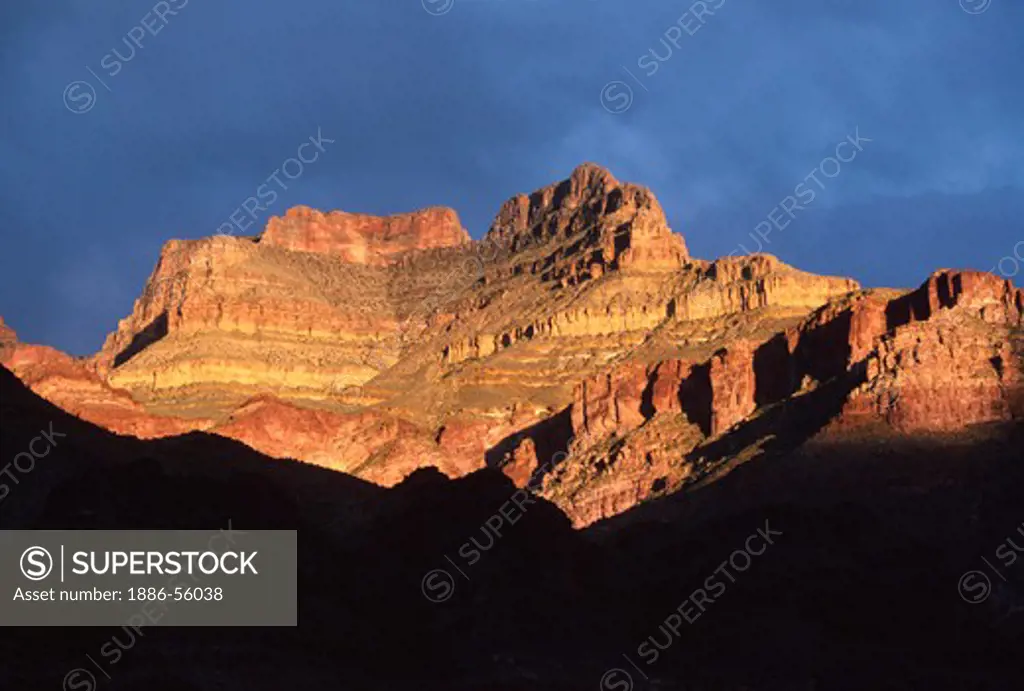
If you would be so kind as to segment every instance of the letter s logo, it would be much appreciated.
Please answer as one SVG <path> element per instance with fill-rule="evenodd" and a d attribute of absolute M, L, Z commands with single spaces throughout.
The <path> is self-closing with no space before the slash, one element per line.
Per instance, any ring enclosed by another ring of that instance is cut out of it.
<path fill-rule="evenodd" d="M 64 104 L 69 111 L 76 114 L 82 114 L 88 112 L 94 107 L 96 100 L 96 90 L 92 85 L 84 81 L 76 81 L 69 84 L 65 89 L 63 95 Z"/>
<path fill-rule="evenodd" d="M 20 562 L 20 567 L 24 576 L 30 580 L 35 581 L 40 581 L 46 578 L 51 573 L 53 566 L 53 561 L 49 552 L 41 547 L 35 546 L 29 548 L 23 552 Z"/>
<path fill-rule="evenodd" d="M 615 114 L 619 114 L 623 113 L 629 109 L 633 102 L 634 96 L 632 88 L 623 81 L 616 80 L 608 83 L 602 88 L 600 98 L 602 106 L 610 113 Z"/>

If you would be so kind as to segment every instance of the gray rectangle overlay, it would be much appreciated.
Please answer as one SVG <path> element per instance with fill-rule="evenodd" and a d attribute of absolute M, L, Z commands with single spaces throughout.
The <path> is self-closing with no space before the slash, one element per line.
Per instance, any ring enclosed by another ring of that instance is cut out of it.
<path fill-rule="evenodd" d="M 230 527 L 205 531 L 0 531 L 0 626 L 297 626 L 297 531 L 238 531 Z"/>

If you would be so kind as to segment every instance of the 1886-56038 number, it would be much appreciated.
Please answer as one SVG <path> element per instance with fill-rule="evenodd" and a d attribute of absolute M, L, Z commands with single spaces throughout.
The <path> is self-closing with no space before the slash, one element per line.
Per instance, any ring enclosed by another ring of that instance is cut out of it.
<path fill-rule="evenodd" d="M 129 601 L 172 601 L 176 602 L 183 601 L 219 601 L 223 599 L 223 587 L 176 587 L 172 590 L 165 588 L 145 587 L 128 588 Z"/>

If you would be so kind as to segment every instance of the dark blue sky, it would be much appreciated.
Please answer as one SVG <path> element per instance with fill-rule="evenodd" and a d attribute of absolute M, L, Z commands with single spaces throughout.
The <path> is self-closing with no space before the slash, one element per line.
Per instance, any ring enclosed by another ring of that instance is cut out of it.
<path fill-rule="evenodd" d="M 772 233 L 765 249 L 804 269 L 851 276 L 869 285 L 915 285 L 940 265 L 988 269 L 1024 238 L 1024 3 L 1014 0 L 713 0 L 691 9 L 691 0 L 295 0 L 286 3 L 233 0 L 50 0 L 0 4 L 0 224 L 0 312 L 26 341 L 47 343 L 78 354 L 94 351 L 130 308 L 166 239 L 209 236 L 318 129 L 334 142 L 285 189 L 258 220 L 297 204 L 385 215 L 432 205 L 453 205 L 474 237 L 482 235 L 503 199 L 562 178 L 583 160 L 607 165 L 619 178 L 651 186 L 696 256 L 713 257 L 756 246 L 748 234 L 817 168 L 816 198 Z M 822 161 L 857 129 L 868 142 L 840 169 Z"/>

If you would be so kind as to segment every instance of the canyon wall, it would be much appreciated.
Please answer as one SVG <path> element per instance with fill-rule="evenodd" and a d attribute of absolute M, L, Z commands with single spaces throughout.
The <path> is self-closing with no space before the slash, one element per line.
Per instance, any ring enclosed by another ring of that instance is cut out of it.
<path fill-rule="evenodd" d="M 434 208 L 387 218 L 299 207 L 269 221 L 262 235 L 167 242 L 139 298 L 95 356 L 85 360 L 21 343 L 0 320 L 0 360 L 49 401 L 116 432 L 157 437 L 199 428 L 239 440 L 274 457 L 296 458 L 391 486 L 420 467 L 433 466 L 453 478 L 488 465 L 503 469 L 520 487 L 532 482 L 582 525 L 821 435 L 950 434 L 1022 419 L 1021 334 L 1024 294 L 1009 282 L 978 272 L 940 270 L 916 290 L 864 290 L 852 279 L 809 274 L 766 254 L 705 260 L 692 257 L 683 238 L 671 230 L 655 194 L 588 163 L 560 182 L 504 202 L 482 241 L 472 241 L 452 209 Z"/>

